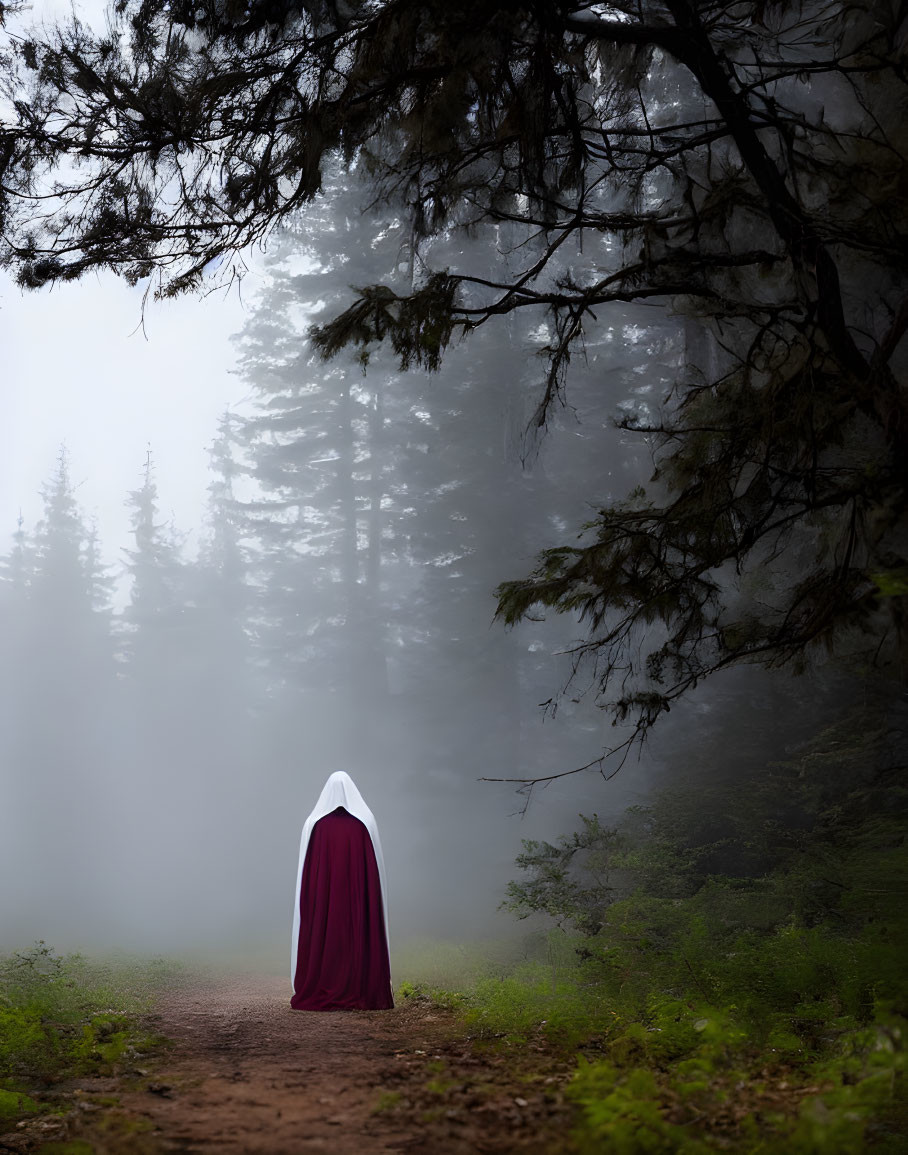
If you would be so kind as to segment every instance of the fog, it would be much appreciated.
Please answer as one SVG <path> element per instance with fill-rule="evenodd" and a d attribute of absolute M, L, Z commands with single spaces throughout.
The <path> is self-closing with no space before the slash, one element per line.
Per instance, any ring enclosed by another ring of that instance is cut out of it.
<path fill-rule="evenodd" d="M 160 469 L 161 508 L 190 530 L 200 523 L 207 497 L 208 461 L 205 451 L 220 412 L 243 399 L 242 385 L 229 375 L 234 361 L 229 335 L 242 325 L 245 312 L 238 294 L 185 302 L 142 303 L 142 291 L 110 275 L 89 278 L 71 289 L 29 294 L 0 275 L 0 320 L 3 332 L 4 420 L 0 461 L 0 519 L 7 539 L 21 514 L 26 528 L 33 529 L 42 512 L 40 489 L 51 474 L 61 443 L 71 446 L 73 481 L 81 507 L 97 522 L 108 555 L 114 558 L 130 531 L 124 495 L 140 480 L 147 444 L 152 443 Z"/>
<path fill-rule="evenodd" d="M 493 620 L 497 583 L 529 574 L 539 550 L 568 540 L 601 504 L 624 495 L 652 473 L 647 440 L 615 428 L 615 415 L 654 412 L 689 346 L 682 322 L 642 306 L 617 306 L 572 367 L 566 399 L 542 435 L 529 436 L 541 386 L 540 351 L 552 337 L 538 315 L 483 329 L 451 350 L 438 374 L 403 369 L 387 351 L 373 351 L 365 369 L 351 353 L 325 364 L 316 357 L 306 333 L 349 299 L 349 285 L 412 279 L 405 235 L 393 214 L 365 213 L 357 179 L 333 172 L 313 210 L 248 257 L 243 291 L 142 307 L 142 291 L 105 278 L 25 297 L 6 284 L 0 314 L 6 336 L 7 421 L 3 456 L 0 608 L 5 642 L 0 662 L 3 780 L 0 820 L 0 948 L 7 950 L 40 938 L 60 949 L 192 952 L 285 965 L 300 829 L 329 772 L 347 769 L 377 817 L 388 871 L 392 946 L 415 935 L 462 939 L 514 933 L 514 922 L 499 910 L 523 838 L 553 838 L 574 828 L 581 812 L 613 818 L 692 762 L 721 729 L 723 711 L 754 699 L 755 676 L 724 679 L 722 692 L 701 691 L 608 781 L 594 771 L 563 777 L 527 796 L 502 779 L 541 778 L 585 765 L 623 737 L 593 700 L 589 669 L 571 681 L 572 649 L 585 627 L 567 617 L 505 629 Z M 526 240 L 491 227 L 441 243 L 433 262 L 481 275 Z M 760 754 L 770 755 L 788 739 L 777 713 L 760 738 Z"/>

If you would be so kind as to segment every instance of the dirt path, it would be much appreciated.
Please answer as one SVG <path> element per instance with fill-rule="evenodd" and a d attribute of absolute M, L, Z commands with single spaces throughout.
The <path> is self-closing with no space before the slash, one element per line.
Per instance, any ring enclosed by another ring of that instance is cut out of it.
<path fill-rule="evenodd" d="M 540 1045 L 509 1054 L 471 1042 L 454 1016 L 417 999 L 385 1012 L 308 1013 L 290 1011 L 286 980 L 248 976 L 184 989 L 169 995 L 160 1007 L 153 1026 L 176 1044 L 166 1059 L 151 1069 L 134 1072 L 130 1081 L 81 1090 L 84 1110 L 68 1137 L 86 1140 L 97 1155 L 151 1155 L 203 1153 L 289 1155 L 319 1150 L 337 1155 L 368 1155 L 375 1152 L 429 1152 L 441 1155 L 517 1152 L 548 1154 L 567 1151 L 568 1110 L 561 1091 L 571 1068 Z"/>

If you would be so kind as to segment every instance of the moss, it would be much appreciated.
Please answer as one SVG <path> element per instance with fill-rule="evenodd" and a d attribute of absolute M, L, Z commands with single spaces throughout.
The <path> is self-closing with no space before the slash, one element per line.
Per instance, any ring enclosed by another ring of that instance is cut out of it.
<path fill-rule="evenodd" d="M 401 1104 L 403 1097 L 402 1093 L 397 1091 L 383 1091 L 379 1096 L 377 1101 L 372 1110 L 374 1114 L 379 1114 L 392 1111 Z"/>
<path fill-rule="evenodd" d="M 34 1113 L 42 1110 L 41 1104 L 27 1095 L 20 1092 L 0 1089 L 0 1121 L 6 1122 L 15 1120 L 25 1115 Z"/>
<path fill-rule="evenodd" d="M 77 1139 L 66 1141 L 44 1143 L 38 1150 L 36 1155 L 95 1155 L 95 1149 L 93 1145 L 85 1140 Z"/>
<path fill-rule="evenodd" d="M 79 1036 L 71 1047 L 71 1056 L 76 1069 L 83 1073 L 108 1073 L 123 1059 L 132 1040 L 132 1025 L 129 1019 L 122 1015 L 105 1014 L 92 1017 L 88 1022 L 81 1025 Z"/>

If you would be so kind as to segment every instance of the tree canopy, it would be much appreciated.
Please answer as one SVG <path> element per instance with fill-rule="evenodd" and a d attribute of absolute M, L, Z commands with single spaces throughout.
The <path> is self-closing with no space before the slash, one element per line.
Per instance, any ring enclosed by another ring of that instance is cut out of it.
<path fill-rule="evenodd" d="M 534 316 L 544 337 L 533 429 L 543 429 L 570 388 L 571 365 L 628 304 L 647 309 L 641 328 L 674 325 L 679 333 L 665 399 L 621 418 L 627 431 L 646 438 L 654 458 L 653 480 L 623 501 L 604 504 L 573 542 L 546 550 L 535 573 L 499 587 L 499 615 L 510 624 L 542 607 L 577 613 L 586 621 L 576 660 L 592 667 L 597 695 L 638 735 L 704 676 L 735 663 L 797 664 L 819 643 L 900 662 L 907 584 L 905 331 L 908 327 L 905 7 L 871 0 L 622 0 L 608 5 L 562 0 L 313 0 L 192 0 L 116 0 L 105 32 L 96 35 L 75 18 L 46 34 L 11 35 L 4 59 L 10 118 L 0 129 L 5 259 L 31 288 L 110 267 L 136 283 L 151 277 L 162 295 L 202 287 L 241 270 L 242 252 L 316 196 L 329 157 L 370 174 L 372 195 L 406 220 L 410 291 L 384 284 L 356 287 L 347 307 L 314 336 L 323 355 L 389 342 L 403 366 L 436 370 L 451 341 L 519 313 Z M 485 222 L 497 227 L 501 260 L 492 274 L 451 258 L 449 236 Z"/>

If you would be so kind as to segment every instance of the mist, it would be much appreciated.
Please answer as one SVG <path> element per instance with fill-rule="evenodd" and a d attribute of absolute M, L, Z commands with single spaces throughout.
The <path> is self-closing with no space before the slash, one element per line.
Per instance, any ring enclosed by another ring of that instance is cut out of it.
<path fill-rule="evenodd" d="M 776 758 L 804 731 L 815 686 L 746 671 L 699 689 L 623 762 L 594 763 L 624 736 L 596 701 L 594 669 L 577 652 L 587 626 L 569 614 L 505 626 L 494 620 L 497 584 L 530 573 L 539 551 L 558 543 L 653 474 L 653 440 L 615 422 L 655 418 L 681 365 L 693 360 L 705 371 L 716 350 L 685 320 L 638 303 L 614 306 L 571 365 L 569 384 L 540 427 L 541 363 L 555 336 L 538 312 L 480 329 L 448 352 L 437 373 L 406 367 L 387 348 L 320 359 L 309 332 L 348 303 L 351 285 L 378 284 L 403 291 L 414 283 L 416 258 L 400 218 L 372 206 L 356 172 L 326 171 L 324 194 L 247 258 L 243 291 L 144 307 L 141 292 L 102 278 L 49 294 L 5 295 L 2 316 L 20 337 L 8 366 L 20 420 L 8 443 L 0 601 L 5 640 L 0 671 L 4 772 L 0 834 L 0 925 L 4 950 L 41 938 L 63 949 L 252 955 L 279 970 L 286 960 L 300 828 L 329 773 L 342 768 L 353 776 L 378 820 L 388 869 L 392 945 L 410 937 L 478 938 L 519 932 L 501 906 L 523 839 L 551 839 L 575 827 L 582 812 L 612 821 L 750 720 L 750 744 L 737 742 L 728 762 Z M 522 260 L 528 229 L 487 224 L 436 239 L 421 259 L 480 278 Z M 546 276 L 552 281 L 581 261 L 582 237 L 565 244 Z M 606 242 L 587 239 L 583 260 L 608 259 Z M 590 771 L 545 780 L 593 762 Z M 541 778 L 529 796 L 519 783 Z"/>
<path fill-rule="evenodd" d="M 0 313 L 5 391 L 0 459 L 0 1146 L 17 1151 L 380 1151 L 904 1150 L 908 858 L 905 834 L 908 350 L 905 5 L 628 3 L 300 4 L 89 0 L 84 9 L 48 0 L 34 8 L 0 3 Z"/>
<path fill-rule="evenodd" d="M 389 871 L 392 941 L 423 935 L 464 938 L 515 933 L 513 920 L 498 911 L 523 838 L 551 838 L 576 824 L 580 812 L 614 817 L 644 796 L 671 746 L 670 733 L 607 782 L 596 772 L 561 779 L 525 797 L 514 783 L 480 780 L 537 778 L 585 764 L 615 742 L 611 720 L 592 702 L 582 669 L 566 694 L 580 625 L 566 618 L 506 628 L 493 621 L 497 583 L 531 570 L 537 552 L 596 508 L 576 496 L 592 478 L 597 502 L 614 499 L 645 478 L 651 465 L 646 444 L 615 428 L 611 417 L 651 403 L 663 384 L 639 373 L 658 345 L 665 373 L 685 349 L 681 327 L 645 325 L 632 309 L 589 350 L 555 422 L 531 437 L 538 372 L 534 351 L 548 339 L 538 322 L 475 338 L 453 351 L 438 374 L 404 370 L 388 355 L 320 361 L 307 333 L 354 282 L 406 280 L 398 222 L 360 214 L 361 188 L 338 177 L 309 214 L 274 238 L 239 301 L 184 301 L 148 315 L 147 334 L 122 345 L 125 318 L 141 321 L 140 297 L 103 283 L 16 300 L 11 314 L 21 330 L 64 325 L 65 341 L 18 376 L 21 409 L 35 405 L 39 370 L 55 380 L 63 347 L 76 367 L 74 318 L 116 305 L 116 323 L 85 324 L 87 374 L 77 368 L 65 388 L 78 405 L 33 414 L 15 435 L 19 476 L 5 485 L 8 532 L 2 561 L 4 789 L 0 917 L 5 948 L 42 938 L 60 948 L 253 954 L 280 967 L 286 953 L 300 827 L 331 770 L 347 769 L 377 815 Z M 490 230 L 445 256 L 475 270 L 497 257 L 504 238 Z M 116 408 L 104 337 L 110 327 L 110 359 L 130 404 Z M 234 321 L 234 338 L 216 343 L 218 306 Z M 177 437 L 146 402 L 154 389 Z"/>

